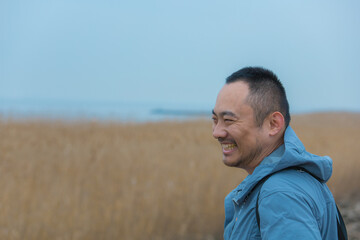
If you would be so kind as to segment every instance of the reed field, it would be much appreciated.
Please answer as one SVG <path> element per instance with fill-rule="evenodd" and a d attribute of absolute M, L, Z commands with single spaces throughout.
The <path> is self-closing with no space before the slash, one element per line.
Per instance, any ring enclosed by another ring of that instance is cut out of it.
<path fill-rule="evenodd" d="M 211 121 L 199 120 L 176 122 L 137 123 L 101 122 L 87 120 L 77 121 L 35 120 L 12 120 L 0 119 L 0 239 L 60 240 L 75 239 L 97 240 L 102 239 L 114 239 L 137 240 L 143 239 L 200 240 L 222 239 L 223 223 L 224 217 L 223 200 L 227 193 L 237 186 L 246 175 L 245 171 L 227 167 L 223 164 L 220 145 L 212 136 Z M 337 201 L 360 200 L 358 193 L 360 185 L 360 161 L 359 156 L 360 144 L 360 114 L 342 113 L 324 113 L 293 116 L 291 125 L 309 152 L 320 155 L 329 155 L 333 160 L 334 171 L 329 185 Z"/>

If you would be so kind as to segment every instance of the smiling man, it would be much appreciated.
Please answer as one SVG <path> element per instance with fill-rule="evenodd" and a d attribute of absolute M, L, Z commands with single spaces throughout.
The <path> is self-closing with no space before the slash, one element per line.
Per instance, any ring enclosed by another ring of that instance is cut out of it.
<path fill-rule="evenodd" d="M 331 193 L 325 183 L 329 180 L 332 172 L 332 162 L 330 158 L 317 156 L 307 152 L 295 133 L 289 125 L 290 121 L 289 105 L 286 96 L 285 90 L 275 74 L 263 68 L 255 67 L 247 67 L 236 72 L 227 78 L 226 83 L 219 93 L 213 111 L 213 136 L 218 140 L 222 147 L 224 165 L 245 169 L 249 174 L 240 185 L 231 192 L 225 199 L 225 220 L 224 239 L 338 239 L 337 224 L 337 211 L 335 202 Z"/>

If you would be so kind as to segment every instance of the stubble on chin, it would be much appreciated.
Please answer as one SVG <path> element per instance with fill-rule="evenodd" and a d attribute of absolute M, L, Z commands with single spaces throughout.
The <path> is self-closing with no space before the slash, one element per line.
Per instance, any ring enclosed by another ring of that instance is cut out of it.
<path fill-rule="evenodd" d="M 252 161 L 253 162 L 259 158 L 263 150 L 263 147 L 259 144 L 257 144 L 257 146 L 254 151 L 250 152 L 248 155 L 244 156 L 239 156 L 239 157 L 236 161 L 232 162 L 228 160 L 226 160 L 226 156 L 223 156 L 223 163 L 227 166 L 231 167 L 235 167 L 239 168 L 246 169 L 252 165 Z"/>

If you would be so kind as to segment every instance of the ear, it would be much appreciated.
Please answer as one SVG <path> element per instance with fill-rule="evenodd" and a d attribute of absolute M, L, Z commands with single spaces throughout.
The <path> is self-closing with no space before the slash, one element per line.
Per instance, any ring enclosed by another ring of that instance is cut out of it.
<path fill-rule="evenodd" d="M 285 125 L 285 123 L 284 116 L 279 112 L 273 112 L 273 113 L 269 115 L 268 120 L 269 134 L 270 136 L 274 136 L 278 134 L 279 133 L 281 133 Z"/>

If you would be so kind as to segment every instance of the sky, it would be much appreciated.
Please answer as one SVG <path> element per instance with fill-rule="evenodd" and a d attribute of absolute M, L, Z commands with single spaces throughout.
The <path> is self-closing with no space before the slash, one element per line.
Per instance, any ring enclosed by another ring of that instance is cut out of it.
<path fill-rule="evenodd" d="M 35 101 L 42 104 L 56 102 L 93 104 L 118 104 L 119 107 L 139 103 L 151 104 L 155 106 L 171 104 L 186 108 L 192 106 L 204 109 L 213 107 L 217 95 L 227 76 L 245 66 L 262 66 L 273 71 L 285 85 L 292 113 L 322 111 L 360 111 L 360 6 L 360 2 L 355 0 L 297 0 L 229 1 L 205 0 L 191 1 L 155 0 L 151 1 L 79 0 L 0 0 L 0 108 L 14 101 L 21 103 Z"/>

